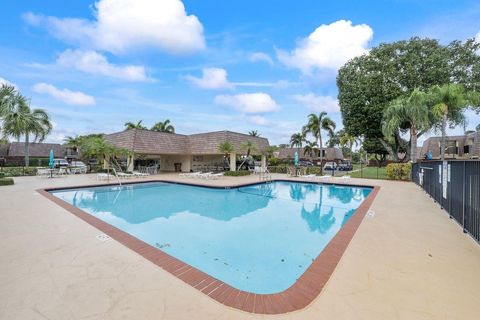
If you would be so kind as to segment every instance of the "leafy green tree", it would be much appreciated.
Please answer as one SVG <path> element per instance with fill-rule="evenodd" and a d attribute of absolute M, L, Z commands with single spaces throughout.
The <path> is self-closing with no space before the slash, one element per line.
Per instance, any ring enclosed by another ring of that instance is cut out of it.
<path fill-rule="evenodd" d="M 230 166 L 229 155 L 234 152 L 235 152 L 235 149 L 232 143 L 228 141 L 224 141 L 218 145 L 218 151 L 221 153 L 223 153 L 229 166 Z"/>
<path fill-rule="evenodd" d="M 480 125 L 479 123 L 476 127 L 476 131 L 479 132 L 480 132 Z"/>
<path fill-rule="evenodd" d="M 245 141 L 240 145 L 240 149 L 246 153 L 246 157 L 245 158 L 240 165 L 239 168 L 242 168 L 243 165 L 250 156 L 252 152 L 254 152 L 258 151 L 258 149 L 257 145 L 253 142 L 249 141 Z"/>
<path fill-rule="evenodd" d="M 353 159 L 353 145 L 358 146 L 360 140 L 356 137 L 347 133 L 348 132 L 343 131 L 342 135 L 340 135 L 339 140 L 339 144 L 343 147 L 348 147 L 350 157 L 350 161 L 354 160 Z"/>
<path fill-rule="evenodd" d="M 147 129 L 146 127 L 141 124 L 143 120 L 141 120 L 136 123 L 131 122 L 127 122 L 124 124 L 125 128 L 125 130 L 138 129 L 143 129 L 143 130 Z"/>
<path fill-rule="evenodd" d="M 92 135 L 93 136 L 84 137 L 80 142 L 80 147 L 83 153 L 86 157 L 93 158 L 101 159 L 103 164 L 104 168 L 110 165 L 112 161 L 115 157 L 126 156 L 132 155 L 131 151 L 123 148 L 119 148 L 112 144 L 106 141 L 104 137 L 100 136 Z"/>
<path fill-rule="evenodd" d="M 313 158 L 313 157 L 317 157 L 319 153 L 318 145 L 316 141 L 310 142 L 312 141 L 306 141 L 306 144 L 304 150 L 304 155 L 307 155 Z"/>
<path fill-rule="evenodd" d="M 253 131 L 249 131 L 248 134 L 251 136 L 255 137 L 259 137 L 261 136 L 258 132 L 257 130 L 251 130 Z"/>
<path fill-rule="evenodd" d="M 305 142 L 305 137 L 304 133 L 299 132 L 299 133 L 293 133 L 290 139 L 290 145 L 293 149 L 293 147 L 297 147 L 297 152 L 302 146 L 303 142 Z"/>
<path fill-rule="evenodd" d="M 417 151 L 417 141 L 420 136 L 432 128 L 433 122 L 426 94 L 416 88 L 408 97 L 399 98 L 390 103 L 384 112 L 383 118 L 382 131 L 385 136 L 392 136 L 399 130 L 406 131 L 408 130 L 410 134 L 410 156 L 412 161 L 416 162 L 418 158 Z M 403 128 L 408 128 L 404 130 L 402 130 Z"/>
<path fill-rule="evenodd" d="M 382 132 L 383 113 L 393 100 L 403 97 L 408 97 L 415 88 L 425 92 L 432 86 L 453 83 L 463 84 L 469 89 L 478 89 L 480 76 L 480 56 L 476 54 L 480 48 L 480 44 L 470 40 L 463 42 L 456 41 L 447 46 L 442 45 L 436 40 L 429 39 L 411 38 L 410 40 L 393 42 L 388 44 L 382 44 L 372 49 L 368 54 L 357 57 L 351 60 L 340 69 L 337 78 L 337 84 L 339 91 L 338 97 L 345 129 L 349 134 L 366 138 L 372 150 L 365 149 L 371 154 L 380 151 L 372 140 L 377 140 L 393 159 L 399 161 L 398 155 L 407 145 L 398 131 L 387 137 Z"/>
<path fill-rule="evenodd" d="M 322 130 L 327 131 L 327 132 L 331 138 L 334 134 L 336 126 L 335 122 L 328 117 L 326 112 L 322 112 L 318 115 L 314 114 L 310 114 L 308 117 L 308 123 L 304 126 L 303 131 L 305 135 L 309 133 L 315 138 L 319 147 L 320 158 L 321 168 L 321 173 L 323 170 L 323 147 Z"/>
<path fill-rule="evenodd" d="M 156 123 L 151 129 L 153 131 L 168 133 L 175 133 L 175 129 L 171 123 L 169 119 L 164 120 L 166 121 Z"/>
<path fill-rule="evenodd" d="M 30 138 L 33 137 L 33 142 L 42 142 L 51 131 L 52 127 L 48 114 L 42 109 L 31 109 L 28 104 L 27 99 L 23 96 L 13 87 L 3 85 L 0 89 L 0 118 L 3 123 L 3 135 L 7 137 L 11 136 L 19 141 L 23 135 L 25 139 L 24 149 L 25 157 L 25 166 L 29 167 L 29 148 Z"/>
<path fill-rule="evenodd" d="M 469 100 L 469 96 L 462 85 L 454 84 L 447 84 L 442 86 L 435 86 L 430 89 L 428 93 L 428 98 L 430 99 L 430 103 L 433 105 L 432 110 L 433 115 L 438 119 L 441 132 L 441 144 L 440 148 L 441 156 L 441 160 L 444 160 L 445 156 L 446 138 L 446 132 L 447 124 L 450 123 L 450 127 L 454 127 L 454 126 L 464 122 L 465 120 L 463 112 L 470 102 Z"/>

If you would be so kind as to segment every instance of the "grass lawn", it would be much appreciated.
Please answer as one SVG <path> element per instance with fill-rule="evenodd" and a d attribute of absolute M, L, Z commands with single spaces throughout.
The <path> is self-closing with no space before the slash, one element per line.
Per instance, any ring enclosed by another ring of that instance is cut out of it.
<path fill-rule="evenodd" d="M 369 167 L 363 166 L 362 172 L 360 165 L 354 165 L 353 171 L 349 175 L 353 178 L 359 178 L 384 179 L 388 179 L 386 172 L 386 168 L 384 167 L 376 168 L 378 167 Z M 378 169 L 378 174 L 377 172 Z"/>

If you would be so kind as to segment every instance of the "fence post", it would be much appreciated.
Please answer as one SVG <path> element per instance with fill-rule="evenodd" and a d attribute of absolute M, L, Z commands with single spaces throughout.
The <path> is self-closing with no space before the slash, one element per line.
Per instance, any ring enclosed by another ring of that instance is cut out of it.
<path fill-rule="evenodd" d="M 466 161 L 463 161 L 463 178 L 462 176 L 463 181 L 462 186 L 463 190 L 462 209 L 462 221 L 463 233 L 467 233 L 466 227 L 465 224 L 465 213 L 466 195 L 466 186 L 465 188 L 466 180 Z"/>

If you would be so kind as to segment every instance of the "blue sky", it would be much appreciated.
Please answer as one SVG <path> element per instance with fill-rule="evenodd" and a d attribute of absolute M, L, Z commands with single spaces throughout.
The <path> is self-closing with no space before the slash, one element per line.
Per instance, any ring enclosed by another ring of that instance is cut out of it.
<path fill-rule="evenodd" d="M 177 132 L 185 134 L 226 129 L 243 132 L 256 129 L 273 144 L 288 142 L 289 136 L 300 129 L 309 113 L 325 110 L 341 126 L 341 118 L 336 100 L 335 76 L 339 66 L 349 59 L 380 43 L 404 39 L 414 36 L 433 37 L 443 42 L 474 37 L 480 32 L 480 4 L 476 1 L 423 0 L 369 1 L 238 1 L 120 0 L 74 1 L 43 0 L 2 2 L 0 13 L 2 28 L 0 35 L 0 80 L 15 84 L 23 94 L 31 98 L 32 106 L 46 108 L 52 117 L 55 129 L 46 141 L 61 142 L 65 136 L 98 132 L 107 133 L 122 130 L 124 122 L 141 120 L 148 126 L 168 118 L 174 123 Z M 480 123 L 480 117 L 469 111 L 470 129 Z M 458 128 L 450 133 L 460 133 L 464 129 Z"/>

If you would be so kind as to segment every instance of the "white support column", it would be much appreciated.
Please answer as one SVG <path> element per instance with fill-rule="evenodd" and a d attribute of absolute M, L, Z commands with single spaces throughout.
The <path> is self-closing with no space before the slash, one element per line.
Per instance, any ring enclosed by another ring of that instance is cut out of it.
<path fill-rule="evenodd" d="M 236 153 L 230 153 L 230 171 L 236 171 Z"/>
<path fill-rule="evenodd" d="M 134 160 L 135 160 L 133 155 L 129 155 L 127 158 L 127 171 L 132 172 L 134 171 Z"/>
<path fill-rule="evenodd" d="M 261 158 L 261 167 L 263 172 L 265 170 L 267 166 L 266 161 L 267 163 L 266 159 L 266 155 L 262 155 Z"/>

